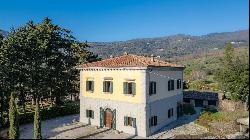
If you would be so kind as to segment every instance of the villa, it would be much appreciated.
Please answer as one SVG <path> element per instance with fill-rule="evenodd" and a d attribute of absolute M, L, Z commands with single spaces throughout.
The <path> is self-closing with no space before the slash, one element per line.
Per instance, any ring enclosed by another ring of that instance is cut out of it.
<path fill-rule="evenodd" d="M 181 104 L 183 100 L 183 88 L 182 84 L 183 78 L 183 71 L 185 67 L 180 65 L 170 63 L 157 59 L 152 55 L 151 57 L 147 57 L 124 53 L 123 55 L 109 58 L 104 60 L 80 65 L 76 68 L 80 70 L 80 122 L 81 122 L 100 127 L 106 127 L 127 133 L 145 137 L 151 135 L 168 124 L 177 119 L 182 110 Z"/>

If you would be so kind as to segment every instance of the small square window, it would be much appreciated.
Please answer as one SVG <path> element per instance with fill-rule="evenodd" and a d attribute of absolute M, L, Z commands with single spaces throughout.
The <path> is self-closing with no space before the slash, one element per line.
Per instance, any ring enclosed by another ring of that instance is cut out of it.
<path fill-rule="evenodd" d="M 86 117 L 88 118 L 92 118 L 93 120 L 94 116 L 94 111 L 92 110 L 86 110 Z"/>

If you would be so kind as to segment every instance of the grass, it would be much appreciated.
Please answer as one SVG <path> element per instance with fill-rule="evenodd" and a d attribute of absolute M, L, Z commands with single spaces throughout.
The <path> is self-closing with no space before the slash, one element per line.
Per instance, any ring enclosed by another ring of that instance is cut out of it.
<path fill-rule="evenodd" d="M 231 133 L 232 133 L 232 129 L 234 132 L 237 128 L 236 120 L 240 118 L 248 117 L 249 116 L 249 112 L 245 111 L 223 112 L 225 111 L 214 111 L 204 110 L 201 114 L 199 118 L 196 120 L 195 121 L 196 124 L 206 127 L 212 133 L 216 134 L 221 137 L 224 137 L 226 134 Z M 221 126 L 225 127 L 225 128 L 221 129 L 223 130 L 218 131 L 218 128 L 211 126 L 210 123 L 214 123 L 221 124 Z M 230 126 L 234 127 L 232 128 L 226 128 L 225 126 L 225 125 L 229 125 L 227 124 L 231 124 Z"/>

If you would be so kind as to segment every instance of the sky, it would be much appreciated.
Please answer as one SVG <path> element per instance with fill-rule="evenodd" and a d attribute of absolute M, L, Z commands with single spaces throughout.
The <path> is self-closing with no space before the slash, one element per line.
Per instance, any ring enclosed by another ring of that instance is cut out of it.
<path fill-rule="evenodd" d="M 216 32 L 227 32 L 245 29 L 249 29 L 249 0 L 1 0 L 0 5 L 0 29 L 8 31 L 12 28 L 17 28 L 32 20 L 36 23 L 43 21 L 44 17 L 48 17 L 52 19 L 53 23 L 71 30 L 76 39 L 80 41 L 104 41 L 102 42 L 129 40 L 128 39 L 158 37 L 178 34 L 201 35 Z"/>

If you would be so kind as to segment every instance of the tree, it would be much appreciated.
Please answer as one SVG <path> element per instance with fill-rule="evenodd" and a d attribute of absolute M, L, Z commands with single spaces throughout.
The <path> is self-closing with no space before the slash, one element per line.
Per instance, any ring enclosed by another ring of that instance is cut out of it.
<path fill-rule="evenodd" d="M 13 94 L 13 92 L 11 95 L 9 112 L 9 120 L 10 124 L 9 131 L 9 139 L 18 139 L 19 137 L 19 123 L 18 112 L 16 103 L 15 98 Z"/>
<path fill-rule="evenodd" d="M 235 56 L 234 50 L 231 44 L 227 43 L 226 46 L 224 53 L 224 56 L 221 68 L 219 70 L 216 74 L 216 78 L 219 82 L 221 86 L 223 91 L 229 92 L 229 96 L 228 97 L 233 100 L 241 100 L 245 101 L 247 97 L 249 94 L 249 67 L 248 54 L 242 54 L 239 56 Z"/>
<path fill-rule="evenodd" d="M 41 130 L 41 124 L 40 113 L 40 109 L 38 99 L 36 99 L 36 105 L 34 119 L 34 139 L 42 139 Z"/>
<path fill-rule="evenodd" d="M 70 31 L 52 23 L 51 19 L 45 18 L 42 22 L 35 24 L 31 21 L 23 26 L 10 32 L 5 40 L 3 49 L 0 49 L 0 54 L 3 53 L 2 57 L 4 64 L 6 67 L 6 71 L 3 71 L 7 78 L 6 80 L 10 82 L 10 91 L 16 92 L 18 95 L 20 103 L 25 111 L 25 102 L 27 97 L 32 97 L 35 102 L 38 97 L 38 99 L 51 97 L 52 99 L 56 98 L 56 104 L 61 104 L 61 96 L 67 96 L 72 92 L 76 93 L 79 92 L 78 85 L 78 72 L 73 68 L 82 62 L 92 61 L 96 56 L 86 50 L 87 44 L 85 43 L 81 43 L 72 36 Z"/>

